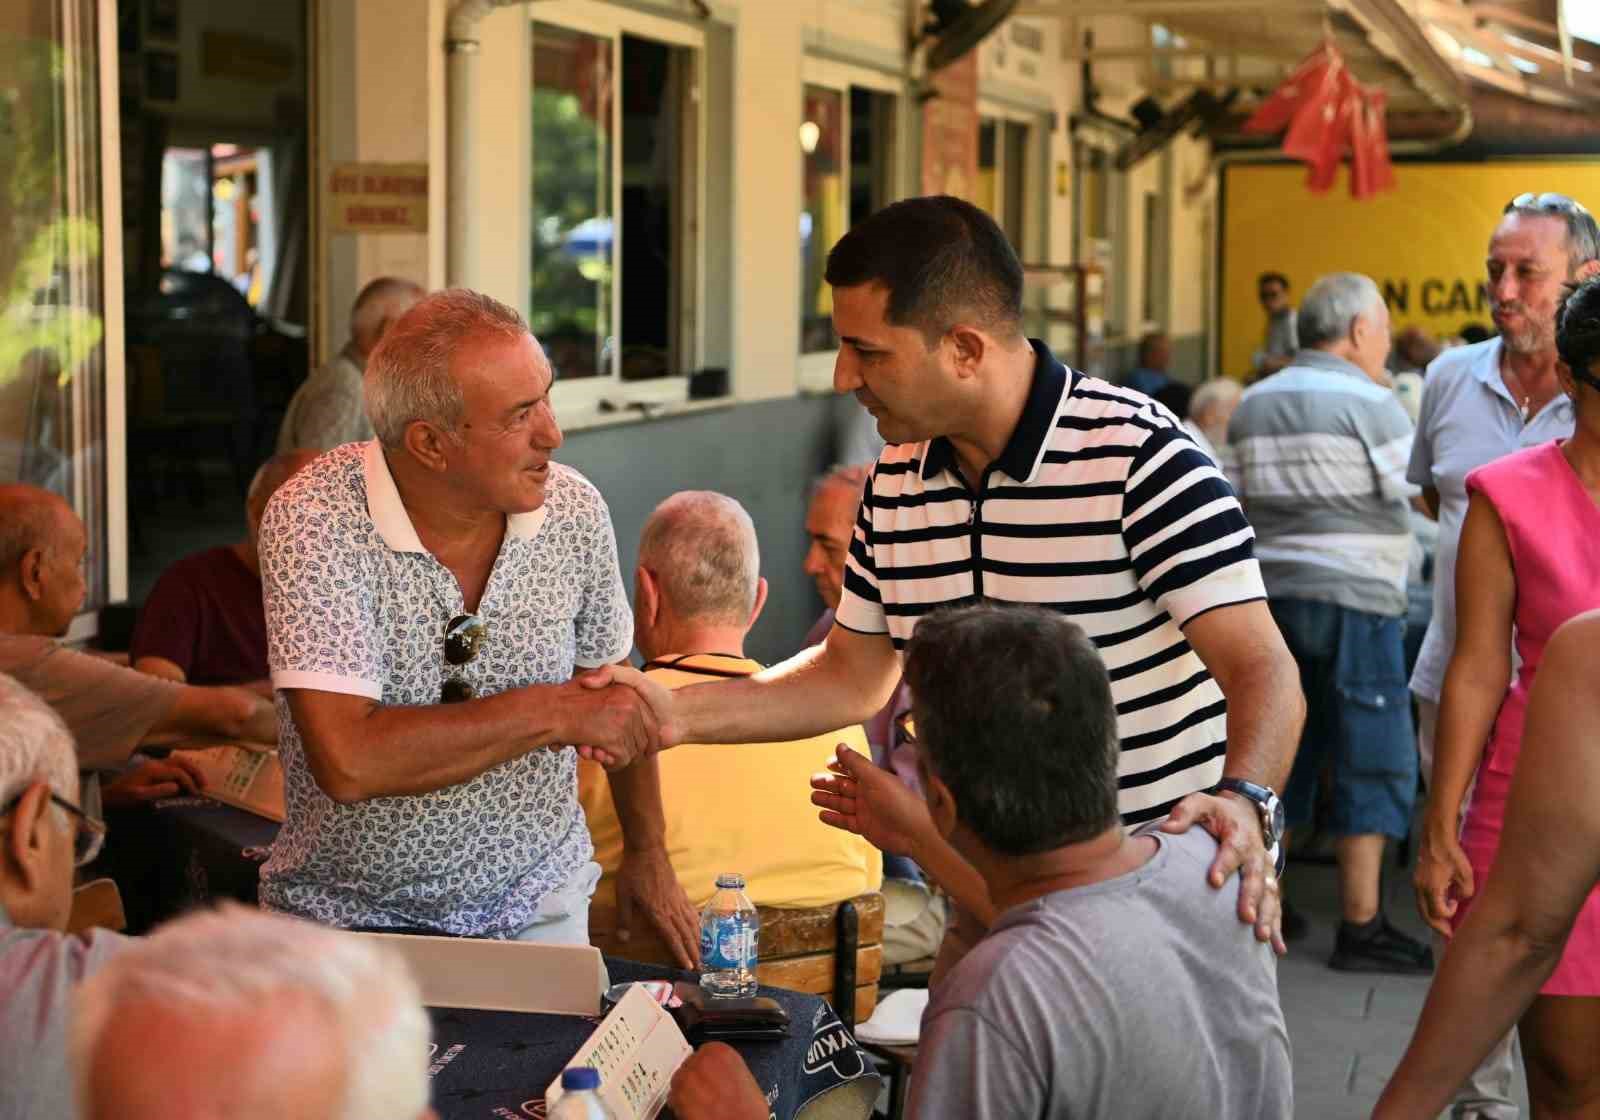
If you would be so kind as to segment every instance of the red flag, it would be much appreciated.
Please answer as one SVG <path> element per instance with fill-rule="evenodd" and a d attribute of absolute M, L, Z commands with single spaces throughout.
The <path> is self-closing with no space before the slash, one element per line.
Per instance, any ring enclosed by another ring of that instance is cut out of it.
<path fill-rule="evenodd" d="M 1386 93 L 1379 88 L 1358 87 L 1359 101 L 1352 122 L 1352 195 L 1358 199 L 1366 198 L 1393 187 L 1394 176 L 1387 143 L 1385 117 Z"/>
<path fill-rule="evenodd" d="M 1340 63 L 1327 71 L 1319 88 L 1313 91 L 1298 111 L 1284 139 L 1283 150 L 1285 154 L 1310 164 L 1308 187 L 1318 192 L 1328 189 L 1336 179 L 1338 167 L 1350 140 L 1352 121 L 1358 97 L 1347 69 Z"/>
<path fill-rule="evenodd" d="M 1311 93 L 1320 89 L 1328 70 L 1335 66 L 1342 68 L 1343 62 L 1333 45 L 1326 41 L 1301 62 L 1290 75 L 1243 125 L 1244 131 L 1255 133 L 1277 133 L 1288 126 Z"/>

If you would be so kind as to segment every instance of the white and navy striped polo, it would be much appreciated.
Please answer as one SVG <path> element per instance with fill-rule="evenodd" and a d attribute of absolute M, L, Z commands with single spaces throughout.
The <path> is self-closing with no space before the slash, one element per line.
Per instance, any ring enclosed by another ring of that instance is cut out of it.
<path fill-rule="evenodd" d="M 1097 645 L 1110 673 L 1121 738 L 1119 809 L 1128 826 L 1165 814 L 1176 801 L 1219 780 L 1226 746 L 1225 698 L 1179 628 L 1207 610 L 1265 598 L 1251 530 L 1229 485 L 1168 411 L 1141 394 L 1069 371 L 1037 340 L 1034 379 L 1017 429 L 974 493 L 962 477 L 947 439 L 888 446 L 878 460 L 862 502 L 836 621 L 860 633 L 887 633 L 902 653 L 919 617 L 938 608 L 981 600 L 1041 605 L 1060 611 L 1084 628 Z"/>

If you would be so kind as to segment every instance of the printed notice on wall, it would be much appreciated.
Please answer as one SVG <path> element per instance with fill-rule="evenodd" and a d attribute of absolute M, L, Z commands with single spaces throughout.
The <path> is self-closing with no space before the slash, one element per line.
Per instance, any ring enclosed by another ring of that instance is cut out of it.
<path fill-rule="evenodd" d="M 426 233 L 428 229 L 428 167 L 422 163 L 342 163 L 331 166 L 326 182 L 329 229 L 334 233 L 376 233 L 393 232 Z"/>

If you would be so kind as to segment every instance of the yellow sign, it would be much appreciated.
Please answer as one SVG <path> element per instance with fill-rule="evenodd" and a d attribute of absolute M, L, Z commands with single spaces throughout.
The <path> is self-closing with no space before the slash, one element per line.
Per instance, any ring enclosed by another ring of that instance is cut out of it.
<path fill-rule="evenodd" d="M 422 163 L 344 163 L 331 166 L 326 183 L 327 212 L 331 233 L 428 232 L 428 166 Z"/>
<path fill-rule="evenodd" d="M 1395 164 L 1396 189 L 1365 201 L 1352 200 L 1344 176 L 1323 196 L 1306 190 L 1304 168 L 1298 165 L 1235 165 L 1225 170 L 1223 198 L 1220 373 L 1240 377 L 1250 369 L 1252 353 L 1261 347 L 1266 323 L 1256 296 L 1256 278 L 1264 271 L 1279 271 L 1289 278 L 1294 303 L 1321 274 L 1351 270 L 1372 276 L 1385 295 L 1396 331 L 1415 324 L 1437 337 L 1450 337 L 1470 322 L 1493 329 L 1484 289 L 1486 244 L 1507 202 L 1520 193 L 1553 191 L 1569 195 L 1592 209 L 1600 207 L 1600 160 L 1583 161 L 1527 161 L 1462 164 Z"/>

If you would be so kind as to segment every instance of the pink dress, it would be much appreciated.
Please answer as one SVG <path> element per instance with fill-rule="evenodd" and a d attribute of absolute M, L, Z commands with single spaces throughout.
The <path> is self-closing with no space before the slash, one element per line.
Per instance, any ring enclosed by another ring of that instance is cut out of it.
<path fill-rule="evenodd" d="M 1549 637 L 1566 620 L 1600 606 L 1600 510 L 1561 451 L 1560 441 L 1553 441 L 1503 457 L 1467 475 L 1467 492 L 1481 494 L 1492 503 L 1506 531 L 1515 578 L 1514 636 L 1521 665 L 1501 705 L 1479 771 L 1460 841 L 1472 866 L 1477 891 L 1481 893 L 1498 847 L 1512 777 L 1520 751 L 1529 693 Z M 1557 968 L 1540 992 L 1547 996 L 1600 996 L 1600 891 L 1598 887 L 1585 903 Z M 1469 906 L 1462 905 L 1453 920 L 1458 927 Z"/>

